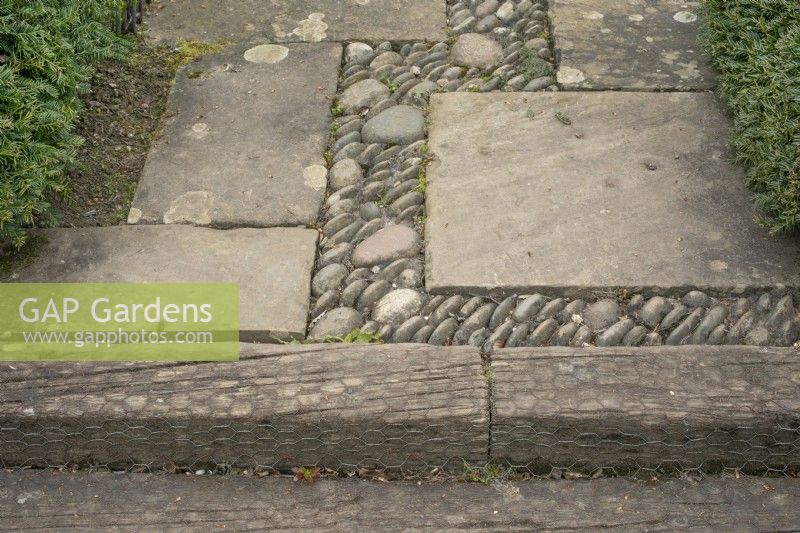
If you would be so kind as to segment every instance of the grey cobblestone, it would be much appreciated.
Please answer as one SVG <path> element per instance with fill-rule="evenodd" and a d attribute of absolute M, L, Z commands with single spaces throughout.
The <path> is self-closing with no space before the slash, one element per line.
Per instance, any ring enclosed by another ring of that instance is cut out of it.
<path fill-rule="evenodd" d="M 371 120 L 389 111 L 390 115 L 408 107 L 425 114 L 431 93 L 449 91 L 522 91 L 555 90 L 546 0 L 449 0 L 447 11 L 452 38 L 449 42 L 394 44 L 386 41 L 374 47 L 362 42 L 347 44 L 329 146 L 329 195 L 320 218 L 322 236 L 310 319 L 312 336 L 346 322 L 371 333 L 380 332 L 385 342 L 416 342 L 436 344 L 471 344 L 487 351 L 503 347 L 550 345 L 582 347 L 588 345 L 741 344 L 789 346 L 800 341 L 799 295 L 783 288 L 746 295 L 717 295 L 697 290 L 668 295 L 598 294 L 595 298 L 573 299 L 541 294 L 504 296 L 498 299 L 468 295 L 427 295 L 424 286 L 424 258 L 420 246 L 385 258 L 353 265 L 356 245 L 401 222 L 421 233 L 425 214 L 425 167 L 436 155 L 428 153 L 427 141 L 408 131 L 395 139 L 406 144 L 392 144 L 392 135 L 363 132 Z M 460 65 L 453 58 L 453 44 L 480 33 L 479 41 L 501 51 L 497 62 L 487 61 L 478 66 Z"/>

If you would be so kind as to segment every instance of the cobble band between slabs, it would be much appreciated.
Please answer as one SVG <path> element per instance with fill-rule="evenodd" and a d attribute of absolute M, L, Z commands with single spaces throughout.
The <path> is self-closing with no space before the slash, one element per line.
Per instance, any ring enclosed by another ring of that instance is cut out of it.
<path fill-rule="evenodd" d="M 319 224 L 322 235 L 317 266 L 313 279 L 309 337 L 317 341 L 356 330 L 379 335 L 384 342 L 471 345 L 490 351 L 497 348 L 527 346 L 617 346 L 711 344 L 791 346 L 800 340 L 800 317 L 794 303 L 799 295 L 789 287 L 745 288 L 737 294 L 696 291 L 650 297 L 621 289 L 598 290 L 591 298 L 572 299 L 560 294 L 505 295 L 496 298 L 467 294 L 431 295 L 426 292 L 423 248 L 425 213 L 426 166 L 436 157 L 427 146 L 428 100 L 433 92 L 555 91 L 553 56 L 546 0 L 510 0 L 505 2 L 464 0 L 448 4 L 449 41 L 432 44 L 384 42 L 374 47 L 360 41 L 347 45 L 342 67 L 327 158 L 329 166 L 328 195 Z"/>

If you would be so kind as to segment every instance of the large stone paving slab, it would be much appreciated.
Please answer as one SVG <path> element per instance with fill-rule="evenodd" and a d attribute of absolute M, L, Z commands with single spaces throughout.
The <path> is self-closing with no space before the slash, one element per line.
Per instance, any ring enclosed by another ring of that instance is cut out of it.
<path fill-rule="evenodd" d="M 212 41 L 221 39 L 239 41 L 265 37 L 271 42 L 302 42 L 361 40 L 420 40 L 437 41 L 446 39 L 446 0 L 157 0 L 145 19 L 149 36 L 161 41 L 172 42 L 181 39 Z"/>
<path fill-rule="evenodd" d="M 148 158 L 129 218 L 129 223 L 185 223 L 223 227 L 242 226 L 257 227 L 310 224 L 316 221 L 326 188 L 325 152 L 330 128 L 330 104 L 336 90 L 337 72 L 341 59 L 341 45 L 332 43 L 239 46 L 190 64 L 178 74 L 170 99 L 166 123 Z"/>
<path fill-rule="evenodd" d="M 586 88 L 615 89 L 619 88 L 650 89 L 664 88 L 687 89 L 706 89 L 714 86 L 714 72 L 697 43 L 698 17 L 701 2 L 678 0 L 552 0 L 551 8 L 555 46 L 560 65 L 558 80 L 565 88 L 575 89 Z"/>
<path fill-rule="evenodd" d="M 800 242 L 770 237 L 754 223 L 753 207 L 740 168 L 730 163 L 732 155 L 726 142 L 730 124 L 711 93 L 563 92 L 534 94 L 445 94 L 433 96 L 429 150 L 438 158 L 428 169 L 426 238 L 427 286 L 433 293 L 455 291 L 579 294 L 602 288 L 630 287 L 648 292 L 679 292 L 691 286 L 726 292 L 775 284 L 800 285 Z"/>
<path fill-rule="evenodd" d="M 9 277 L 12 282 L 219 282 L 238 283 L 240 287 L 240 327 L 243 340 L 269 341 L 277 338 L 304 337 L 307 318 L 311 272 L 314 262 L 317 237 L 317 231 L 295 228 L 217 230 L 174 225 L 170 226 L 121 226 L 105 228 L 61 229 L 44 230 L 41 234 L 47 241 L 34 260 L 20 268 Z"/>

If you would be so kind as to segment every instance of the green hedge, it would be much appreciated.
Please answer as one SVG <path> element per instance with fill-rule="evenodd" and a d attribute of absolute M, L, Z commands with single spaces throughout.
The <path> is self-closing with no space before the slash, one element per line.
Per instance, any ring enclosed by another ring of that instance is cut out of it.
<path fill-rule="evenodd" d="M 49 225 L 55 222 L 48 198 L 65 190 L 63 178 L 65 169 L 73 162 L 82 140 L 71 131 L 81 108 L 80 95 L 86 92 L 92 64 L 102 59 L 122 58 L 130 47 L 129 42 L 114 32 L 110 23 L 120 14 L 121 4 L 120 0 L 0 0 L 0 241 L 10 239 L 18 246 L 24 242 L 24 228 L 36 225 Z"/>
<path fill-rule="evenodd" d="M 735 130 L 732 141 L 739 159 L 748 169 L 747 182 L 763 215 L 761 221 L 774 235 L 800 232 L 800 0 L 706 0 L 701 40 L 720 72 L 719 92 L 732 108 L 735 118 Z"/>

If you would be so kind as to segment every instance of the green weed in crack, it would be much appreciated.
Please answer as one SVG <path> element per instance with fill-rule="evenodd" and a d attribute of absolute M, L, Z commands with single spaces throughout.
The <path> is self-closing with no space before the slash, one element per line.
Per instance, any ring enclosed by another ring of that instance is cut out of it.
<path fill-rule="evenodd" d="M 524 50 L 521 55 L 518 68 L 519 72 L 525 75 L 530 79 L 534 79 L 552 75 L 552 65 L 537 55 L 536 51 L 532 50 Z"/>

